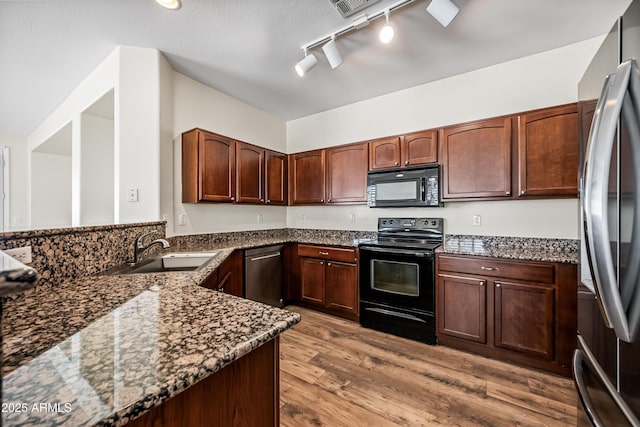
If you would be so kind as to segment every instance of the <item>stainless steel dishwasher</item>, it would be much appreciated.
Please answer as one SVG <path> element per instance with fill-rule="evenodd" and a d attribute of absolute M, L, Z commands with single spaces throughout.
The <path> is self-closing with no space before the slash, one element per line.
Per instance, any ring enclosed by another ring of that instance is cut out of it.
<path fill-rule="evenodd" d="M 245 251 L 245 297 L 252 300 L 279 307 L 283 307 L 283 279 L 282 275 L 283 263 L 283 245 L 276 245 L 274 246 L 262 247 Z"/>

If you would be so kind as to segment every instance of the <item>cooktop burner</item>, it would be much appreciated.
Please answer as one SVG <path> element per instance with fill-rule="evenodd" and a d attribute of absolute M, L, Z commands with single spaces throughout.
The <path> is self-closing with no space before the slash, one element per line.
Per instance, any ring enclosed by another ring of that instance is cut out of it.
<path fill-rule="evenodd" d="M 361 244 L 372 246 L 399 248 L 411 248 L 427 250 L 433 250 L 442 244 L 443 240 L 443 218 L 379 218 L 378 223 L 378 239 L 364 242 Z"/>

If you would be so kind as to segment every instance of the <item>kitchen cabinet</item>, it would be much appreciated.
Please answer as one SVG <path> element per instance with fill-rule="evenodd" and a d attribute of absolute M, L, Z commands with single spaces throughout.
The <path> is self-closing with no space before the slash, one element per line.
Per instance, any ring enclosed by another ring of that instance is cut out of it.
<path fill-rule="evenodd" d="M 368 167 L 368 143 L 358 143 L 289 155 L 289 192 L 290 190 L 289 201 L 291 205 L 357 204 L 365 204 L 367 200 L 366 186 Z"/>
<path fill-rule="evenodd" d="M 359 302 L 358 271 L 356 249 L 302 244 L 297 244 L 298 266 L 298 273 L 300 288 L 299 294 L 302 305 L 352 320 L 358 320 Z M 293 294 L 298 294 L 298 292 L 292 291 Z"/>
<path fill-rule="evenodd" d="M 223 292 L 240 297 L 244 297 L 243 262 L 242 251 L 236 250 L 225 259 L 220 265 L 201 285 L 206 288 Z"/>
<path fill-rule="evenodd" d="M 367 193 L 368 151 L 369 147 L 367 143 L 360 143 L 330 148 L 326 150 L 326 156 L 327 164 L 326 168 L 327 184 L 326 188 L 327 192 L 326 199 L 328 204 L 363 203 L 367 203 Z"/>
<path fill-rule="evenodd" d="M 324 204 L 325 198 L 325 150 L 314 150 L 305 152 L 293 154 L 289 155 L 289 161 L 290 181 L 289 188 L 290 194 L 289 199 L 291 205 L 305 205 Z"/>
<path fill-rule="evenodd" d="M 225 202 L 230 203 L 235 200 L 236 185 L 235 178 L 235 141 L 229 138 L 199 129 L 194 129 L 182 134 L 182 203 L 214 202 Z"/>
<path fill-rule="evenodd" d="M 370 153 L 369 164 L 370 170 L 374 170 L 426 164 L 438 161 L 437 144 L 437 130 L 428 130 L 399 136 L 378 139 L 369 142 L 369 147 Z"/>
<path fill-rule="evenodd" d="M 237 190 L 236 203 L 279 205 L 286 205 L 287 165 L 285 154 L 265 149 L 261 147 L 242 142 L 237 142 L 236 158 L 237 182 Z"/>
<path fill-rule="evenodd" d="M 273 205 L 278 205 L 282 206 L 287 205 L 287 192 L 288 178 L 287 157 L 285 154 L 270 150 L 265 150 L 265 192 L 266 204 Z"/>
<path fill-rule="evenodd" d="M 569 264 L 499 259 L 494 258 L 439 254 L 437 258 L 437 334 L 439 343 L 488 356 L 566 375 L 570 373 L 572 351 L 575 347 L 577 280 L 577 266 Z"/>
<path fill-rule="evenodd" d="M 519 171 L 518 190 L 518 196 L 577 196 L 578 178 L 578 113 L 576 104 L 560 106 L 544 109 L 518 115 L 518 167 Z"/>
<path fill-rule="evenodd" d="M 442 200 L 496 198 L 511 198 L 511 117 L 504 117 L 466 124 L 451 126 L 440 130 L 439 145 L 439 155 L 441 167 Z"/>

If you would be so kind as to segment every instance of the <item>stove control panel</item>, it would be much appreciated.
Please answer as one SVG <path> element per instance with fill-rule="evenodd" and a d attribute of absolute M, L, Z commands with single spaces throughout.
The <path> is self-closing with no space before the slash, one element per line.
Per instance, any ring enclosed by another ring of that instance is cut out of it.
<path fill-rule="evenodd" d="M 409 231 L 432 230 L 438 230 L 442 231 L 443 227 L 443 218 L 379 218 L 378 223 L 378 231 L 388 230 L 386 231 L 401 230 Z"/>

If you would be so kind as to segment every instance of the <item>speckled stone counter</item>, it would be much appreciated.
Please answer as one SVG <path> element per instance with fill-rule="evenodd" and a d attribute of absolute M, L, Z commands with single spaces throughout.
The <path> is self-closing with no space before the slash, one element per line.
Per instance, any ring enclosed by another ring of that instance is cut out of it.
<path fill-rule="evenodd" d="M 446 235 L 444 244 L 435 251 L 439 253 L 481 256 L 499 258 L 579 264 L 579 241 L 570 239 L 554 239 L 486 236 L 460 235 Z"/>
<path fill-rule="evenodd" d="M 5 316 L 2 327 L 4 339 L 3 377 L 3 426 L 46 425 L 50 426 L 121 425 L 175 395 L 274 338 L 300 320 L 299 314 L 202 288 L 198 285 L 232 252 L 233 248 L 219 249 L 215 258 L 198 271 L 112 276 L 89 276 L 48 288 L 40 287 L 28 292 L 23 298 L 5 302 Z"/>

